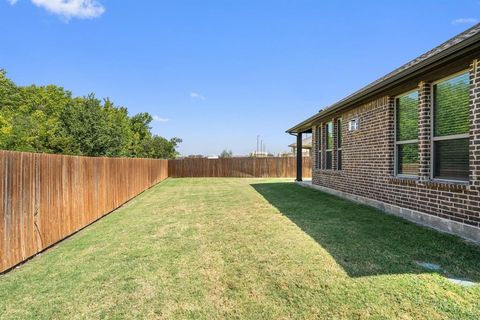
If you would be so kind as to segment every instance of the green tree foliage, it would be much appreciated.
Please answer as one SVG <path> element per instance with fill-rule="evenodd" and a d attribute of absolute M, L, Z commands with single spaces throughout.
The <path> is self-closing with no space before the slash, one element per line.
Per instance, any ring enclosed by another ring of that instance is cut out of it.
<path fill-rule="evenodd" d="M 328 149 L 332 149 L 333 147 L 333 123 L 328 121 L 326 131 L 327 131 L 327 135 L 326 148 Z"/>
<path fill-rule="evenodd" d="M 418 139 L 418 91 L 416 91 L 398 98 L 396 102 L 397 120 L 397 141 L 401 141 L 408 140 Z"/>
<path fill-rule="evenodd" d="M 221 158 L 231 158 L 233 156 L 233 152 L 230 150 L 225 150 L 227 149 L 223 150 L 219 156 Z"/>
<path fill-rule="evenodd" d="M 115 105 L 111 100 L 107 99 L 101 101 L 92 94 L 85 97 L 73 97 L 71 92 L 55 85 L 22 87 L 16 85 L 6 77 L 6 72 L 0 69 L 0 149 L 22 151 L 94 156 L 168 158 L 173 158 L 178 155 L 177 148 L 182 139 L 176 138 L 168 139 L 152 134 L 150 124 L 153 118 L 147 113 L 142 113 L 129 117 L 127 108 Z"/>
<path fill-rule="evenodd" d="M 434 132 L 435 136 L 443 136 L 469 133 L 469 110 L 470 94 L 469 75 L 467 72 L 456 77 L 441 82 L 435 85 L 434 92 L 435 92 L 434 99 L 435 104 L 434 117 Z"/>
<path fill-rule="evenodd" d="M 166 138 L 156 135 L 154 135 L 147 139 L 143 140 L 145 156 L 151 158 L 169 158 L 176 157 L 178 154 L 175 148 L 183 141 L 180 139 L 175 137 L 168 140 Z"/>

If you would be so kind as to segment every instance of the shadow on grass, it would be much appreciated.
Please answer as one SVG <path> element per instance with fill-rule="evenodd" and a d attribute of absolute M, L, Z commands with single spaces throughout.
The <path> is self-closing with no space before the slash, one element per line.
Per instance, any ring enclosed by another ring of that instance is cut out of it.
<path fill-rule="evenodd" d="M 386 274 L 425 273 L 429 271 L 419 266 L 415 261 L 439 264 L 444 275 L 466 278 L 476 282 L 480 281 L 480 246 L 466 242 L 459 238 L 416 225 L 405 220 L 384 213 L 378 210 L 351 202 L 331 195 L 286 182 L 287 183 L 256 183 L 251 186 L 283 215 L 287 217 L 331 254 L 350 276 L 357 277 Z"/>

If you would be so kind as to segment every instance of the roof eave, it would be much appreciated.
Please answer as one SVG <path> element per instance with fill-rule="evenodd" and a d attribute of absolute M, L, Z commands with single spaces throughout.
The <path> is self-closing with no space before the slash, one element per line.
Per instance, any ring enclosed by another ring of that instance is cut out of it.
<path fill-rule="evenodd" d="M 349 106 L 367 98 L 378 94 L 392 86 L 408 79 L 407 78 L 424 71 L 433 65 L 445 62 L 447 60 L 455 59 L 460 55 L 467 54 L 474 49 L 480 47 L 480 33 L 477 33 L 469 38 L 426 59 L 404 70 L 393 76 L 370 87 L 366 86 L 365 90 L 361 90 L 343 99 L 294 126 L 286 131 L 287 133 L 294 134 L 310 129 L 314 123 L 320 119 L 338 111 L 341 109 Z"/>

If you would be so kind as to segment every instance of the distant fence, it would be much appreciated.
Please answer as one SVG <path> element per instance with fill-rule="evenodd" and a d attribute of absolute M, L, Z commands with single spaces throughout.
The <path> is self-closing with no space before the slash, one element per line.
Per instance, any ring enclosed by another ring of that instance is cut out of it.
<path fill-rule="evenodd" d="M 290 157 L 242 158 L 238 157 L 236 158 L 206 159 L 204 158 L 189 158 L 169 161 L 169 177 L 296 177 L 296 157 Z M 311 157 L 303 157 L 303 177 L 311 177 Z"/>
<path fill-rule="evenodd" d="M 23 261 L 96 220 L 118 207 L 130 199 L 168 176 L 168 160 L 113 158 L 97 158 L 27 153 L 0 151 L 0 272 L 5 270 Z"/>

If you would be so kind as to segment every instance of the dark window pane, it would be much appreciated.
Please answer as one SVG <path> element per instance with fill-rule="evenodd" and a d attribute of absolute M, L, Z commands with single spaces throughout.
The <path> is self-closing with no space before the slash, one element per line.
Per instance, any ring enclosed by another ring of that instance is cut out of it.
<path fill-rule="evenodd" d="M 326 154 L 326 169 L 332 169 L 332 151 L 327 151 Z"/>
<path fill-rule="evenodd" d="M 434 86 L 434 136 L 443 136 L 459 134 L 465 134 L 469 132 L 469 74 L 466 73 L 456 77 L 439 83 Z"/>
<path fill-rule="evenodd" d="M 396 99 L 396 110 L 397 114 L 396 117 L 397 137 L 397 141 L 401 141 L 418 139 L 418 92 L 416 91 L 409 94 L 403 96 Z"/>
<path fill-rule="evenodd" d="M 397 152 L 398 162 L 397 164 L 398 174 L 411 175 L 418 175 L 419 164 L 418 149 L 418 144 L 405 144 L 397 145 Z"/>
<path fill-rule="evenodd" d="M 337 148 L 341 148 L 342 146 L 342 130 L 341 121 L 339 118 L 337 121 Z"/>
<path fill-rule="evenodd" d="M 326 143 L 326 149 L 332 149 L 333 147 L 333 124 L 332 122 L 328 122 L 326 125 L 327 140 Z"/>
<path fill-rule="evenodd" d="M 317 169 L 321 169 L 322 158 L 321 145 L 321 139 L 322 127 L 320 126 L 319 125 L 316 129 L 315 141 L 317 149 L 317 160 L 316 167 Z"/>
<path fill-rule="evenodd" d="M 338 170 L 342 170 L 342 150 L 338 150 L 337 153 L 338 157 L 337 155 L 337 168 Z"/>
<path fill-rule="evenodd" d="M 443 179 L 453 179 L 468 180 L 469 176 L 469 139 L 456 139 L 452 140 L 436 141 L 434 144 L 435 160 L 434 169 L 435 177 Z"/>

